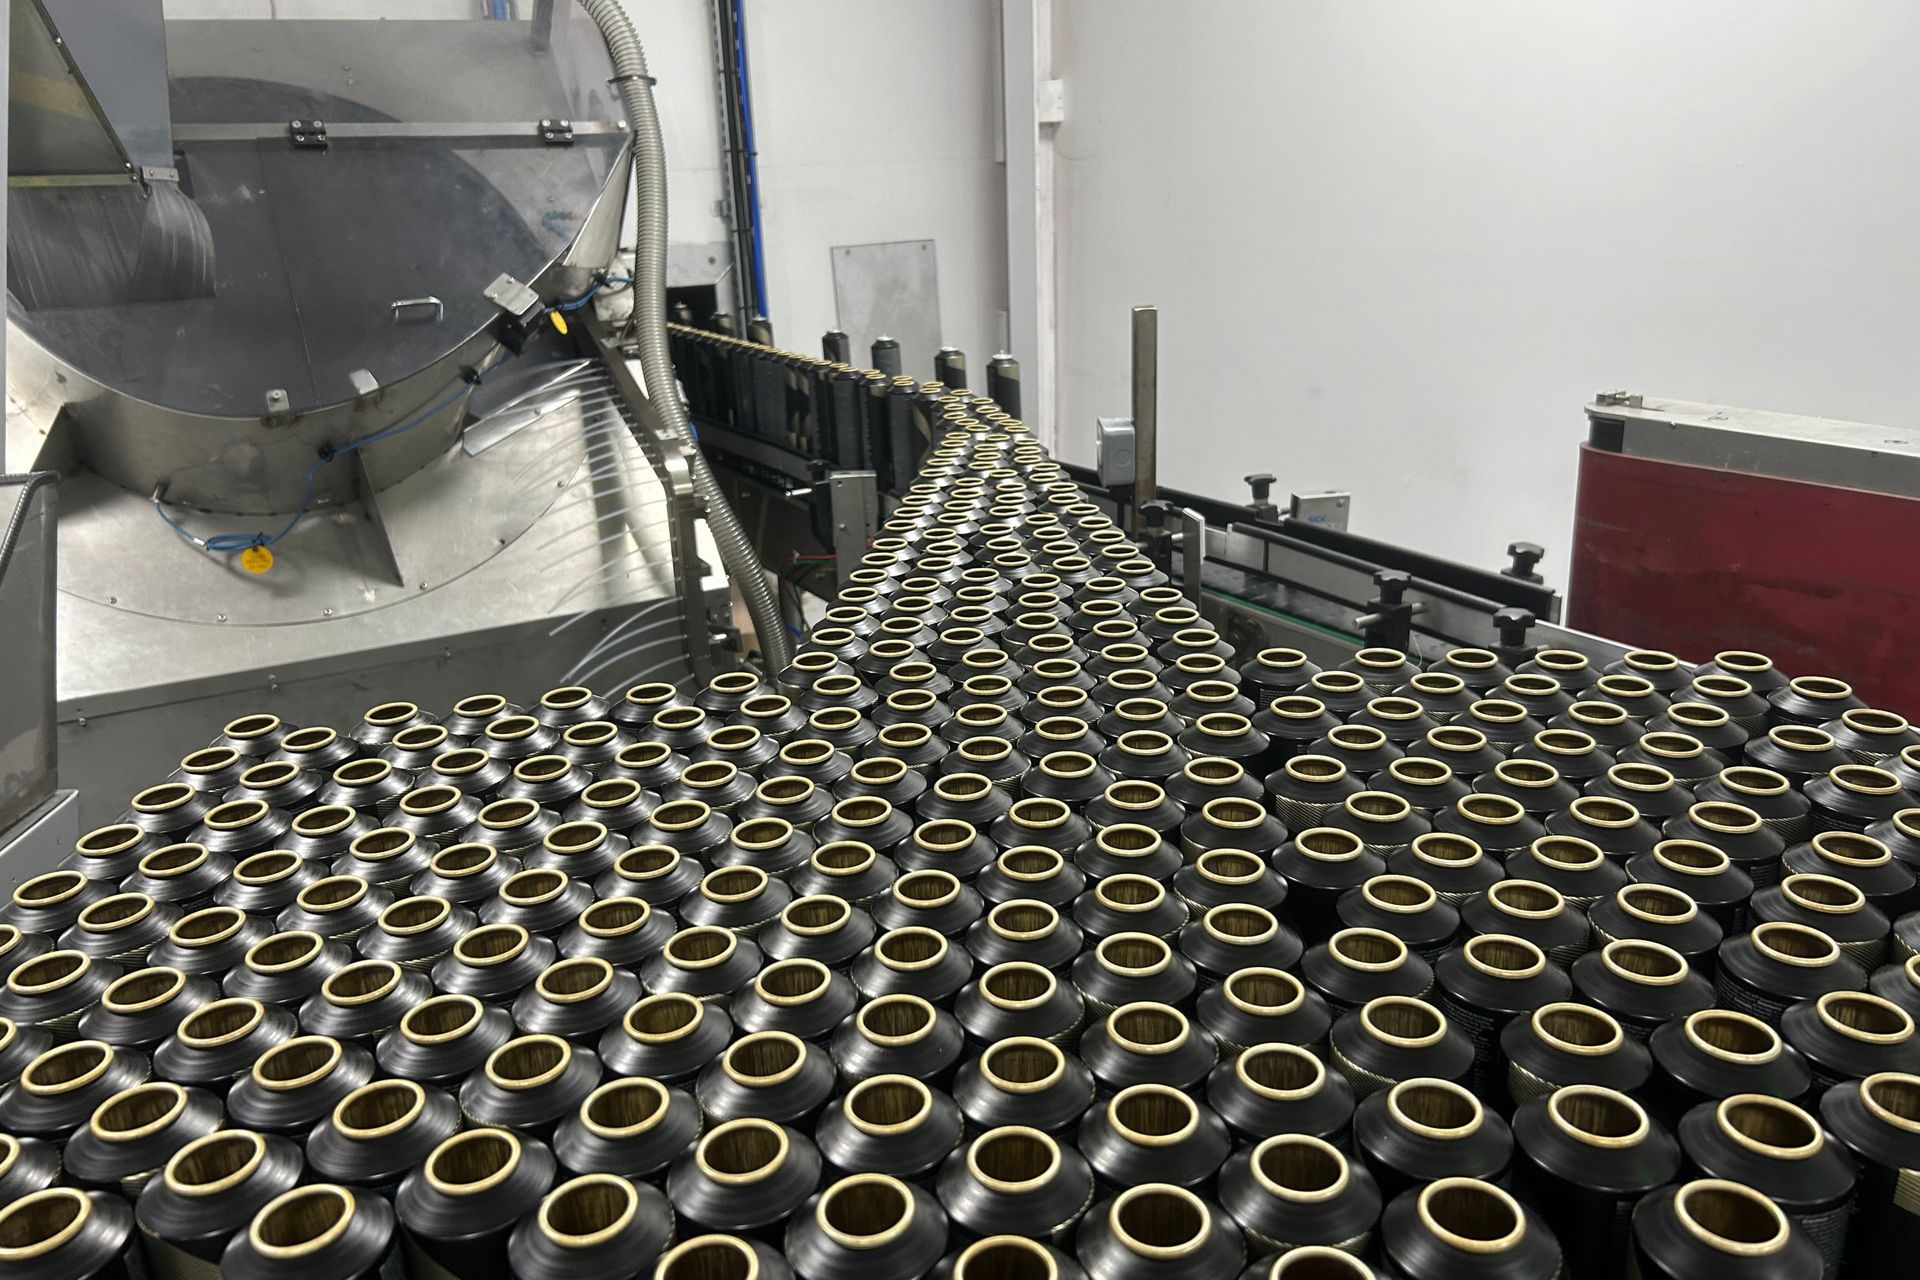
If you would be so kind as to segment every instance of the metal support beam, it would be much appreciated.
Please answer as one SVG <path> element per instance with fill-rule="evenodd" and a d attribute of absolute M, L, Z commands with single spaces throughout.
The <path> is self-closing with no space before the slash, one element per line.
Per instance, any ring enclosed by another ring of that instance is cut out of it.
<path fill-rule="evenodd" d="M 1135 440 L 1135 455 L 1133 495 L 1129 513 L 1129 530 L 1137 534 L 1140 530 L 1140 510 L 1157 499 L 1157 309 L 1152 306 L 1137 306 L 1132 310 L 1131 409 Z"/>
<path fill-rule="evenodd" d="M 1002 82 L 1005 160 L 1008 323 L 1007 349 L 1027 361 L 1023 405 L 1025 422 L 1046 447 L 1057 452 L 1056 350 L 1054 136 L 1063 112 L 1060 89 L 1051 72 L 1051 0 L 1001 0 Z"/>

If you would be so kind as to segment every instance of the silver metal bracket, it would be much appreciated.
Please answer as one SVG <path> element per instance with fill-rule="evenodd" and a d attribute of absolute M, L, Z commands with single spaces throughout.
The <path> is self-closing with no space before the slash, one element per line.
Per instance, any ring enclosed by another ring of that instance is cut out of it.
<path fill-rule="evenodd" d="M 1178 529 L 1172 536 L 1175 547 L 1180 551 L 1183 585 L 1189 599 L 1197 602 L 1201 596 L 1207 547 L 1207 525 L 1204 517 L 1195 510 L 1185 507 L 1174 507 L 1168 512 L 1177 519 Z"/>
<path fill-rule="evenodd" d="M 1288 511 L 1290 518 L 1309 524 L 1344 531 L 1349 527 L 1351 496 L 1350 492 L 1329 490 L 1291 493 Z"/>
<path fill-rule="evenodd" d="M 1102 417 L 1096 419 L 1096 471 L 1099 484 L 1110 490 L 1131 486 L 1136 480 L 1137 452 L 1136 434 L 1133 419 L 1124 417 Z"/>
<path fill-rule="evenodd" d="M 843 587 L 848 582 L 847 575 L 858 566 L 879 524 L 879 507 L 875 472 L 869 470 L 830 471 L 826 477 L 833 550 L 836 560 L 836 579 Z"/>
<path fill-rule="evenodd" d="M 484 296 L 508 314 L 517 317 L 523 317 L 540 308 L 541 304 L 539 296 L 532 288 L 506 273 L 501 273 L 483 292 Z"/>

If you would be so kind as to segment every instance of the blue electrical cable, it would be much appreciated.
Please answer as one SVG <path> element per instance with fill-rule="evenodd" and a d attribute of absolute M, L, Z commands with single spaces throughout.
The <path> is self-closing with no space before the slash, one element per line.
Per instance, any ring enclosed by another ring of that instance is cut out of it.
<path fill-rule="evenodd" d="M 306 473 L 302 500 L 284 527 L 273 533 L 196 535 L 168 514 L 157 491 L 151 500 L 154 509 L 163 521 L 186 541 L 209 554 L 229 554 L 257 547 L 270 547 L 290 535 L 308 513 L 313 503 L 315 479 L 320 468 L 343 456 L 410 431 L 428 421 L 482 383 L 482 375 L 478 371 L 466 373 L 463 384 L 435 404 L 404 421 L 350 441 L 341 446 L 323 448 Z M 548 306 L 548 312 L 574 312 L 587 304 L 608 283 L 633 284 L 632 277 L 603 276 L 581 295 Z"/>
<path fill-rule="evenodd" d="M 211 554 L 223 554 L 243 551 L 253 547 L 270 547 L 288 536 L 311 509 L 315 479 L 320 468 L 340 457 L 415 428 L 450 406 L 482 381 L 476 373 L 469 384 L 460 387 L 440 401 L 403 422 L 348 442 L 336 448 L 324 448 L 306 473 L 303 497 L 294 514 L 282 528 L 273 533 L 196 535 L 168 515 L 158 493 L 152 499 L 153 508 L 173 530 L 190 543 Z"/>
<path fill-rule="evenodd" d="M 756 302 L 761 315 L 772 315 L 767 301 L 763 242 L 758 194 L 760 184 L 753 124 L 747 44 L 745 34 L 744 0 L 733 0 L 735 53 L 738 70 L 740 112 L 747 169 L 747 215 L 752 257 L 751 268 Z"/>

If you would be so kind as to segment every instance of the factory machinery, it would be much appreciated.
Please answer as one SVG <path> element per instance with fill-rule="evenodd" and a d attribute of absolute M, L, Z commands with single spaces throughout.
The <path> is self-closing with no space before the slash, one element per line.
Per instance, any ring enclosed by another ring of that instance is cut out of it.
<path fill-rule="evenodd" d="M 525 23 L 159 23 L 101 40 L 96 5 L 16 4 L 12 177 L 8 456 L 28 459 L 0 545 L 0 618 L 11 663 L 0 818 L 29 828 L 0 858 L 0 1272 L 8 1276 L 648 1277 L 652 1280 L 1330 1280 L 1747 1275 L 1828 1280 L 1888 1274 L 1920 1246 L 1920 735 L 1829 667 L 1737 649 L 1678 657 L 1569 630 L 1525 543 L 1487 573 L 1354 535 L 1341 493 L 1221 503 L 1157 485 L 1152 310 L 1136 312 L 1132 417 L 1102 421 L 1096 468 L 1058 464 L 1020 423 L 1018 365 L 996 356 L 977 395 L 957 351 L 914 380 L 885 341 L 862 370 L 839 333 L 815 356 L 778 350 L 766 324 L 665 324 L 664 177 L 645 61 L 616 4 L 540 5 Z M 616 243 L 626 175 L 633 174 L 640 243 Z M 743 595 L 752 642 L 725 611 L 728 579 Z"/>
<path fill-rule="evenodd" d="M 1719 1267 L 1804 1279 L 1880 1275 L 1918 1241 L 1910 1186 L 1920 1163 L 1920 736 L 1828 674 L 1785 677 L 1761 654 L 1729 651 L 1695 667 L 1659 651 L 1366 645 L 1324 665 L 1296 647 L 1241 648 L 1203 614 L 1177 513 L 1134 541 L 998 401 L 951 386 L 919 387 L 683 327 L 672 340 L 704 444 L 751 417 L 718 369 L 778 368 L 788 450 L 829 426 L 865 424 L 856 456 L 900 491 L 786 665 L 620 687 L 556 686 L 522 707 L 484 690 L 440 705 L 390 699 L 332 727 L 248 713 L 199 743 L 5 906 L 0 1003 L 0 1256 L 29 1277 L 201 1273 L 345 1276 L 1008 1277 L 1700 1277 Z M 1382 607 L 1429 635 L 1422 573 Z M 837 417 L 809 389 L 859 382 L 868 397 Z"/>

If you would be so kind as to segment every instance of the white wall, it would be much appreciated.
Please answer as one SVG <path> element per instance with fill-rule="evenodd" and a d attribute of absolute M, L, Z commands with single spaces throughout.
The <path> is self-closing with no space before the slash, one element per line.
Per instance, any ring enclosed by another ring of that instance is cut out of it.
<path fill-rule="evenodd" d="M 942 339 L 967 353 L 975 385 L 984 385 L 984 366 L 1001 341 L 1006 292 L 1003 179 L 996 157 L 999 45 L 989 0 L 752 0 L 746 12 L 765 228 L 768 306 L 783 346 L 816 351 L 820 334 L 837 322 L 829 250 L 836 245 L 927 239 L 937 241 Z M 914 377 L 931 378 L 931 351 L 906 365 Z"/>
<path fill-rule="evenodd" d="M 1920 125 L 1920 80 L 1911 73 L 1920 9 L 1898 0 L 1612 0 L 1604 4 L 1463 0 L 1437 4 L 1367 0 L 1055 0 L 1054 72 L 1067 82 L 1066 122 L 1059 128 L 1061 453 L 1090 461 L 1092 418 L 1127 411 L 1128 306 L 1160 305 L 1162 483 L 1223 494 L 1244 492 L 1239 476 L 1270 469 L 1290 488 L 1352 487 L 1356 529 L 1490 566 L 1516 536 L 1550 545 L 1545 571 L 1564 581 L 1583 401 L 1602 388 L 1903 424 L 1920 421 L 1920 178 L 1911 162 Z"/>

